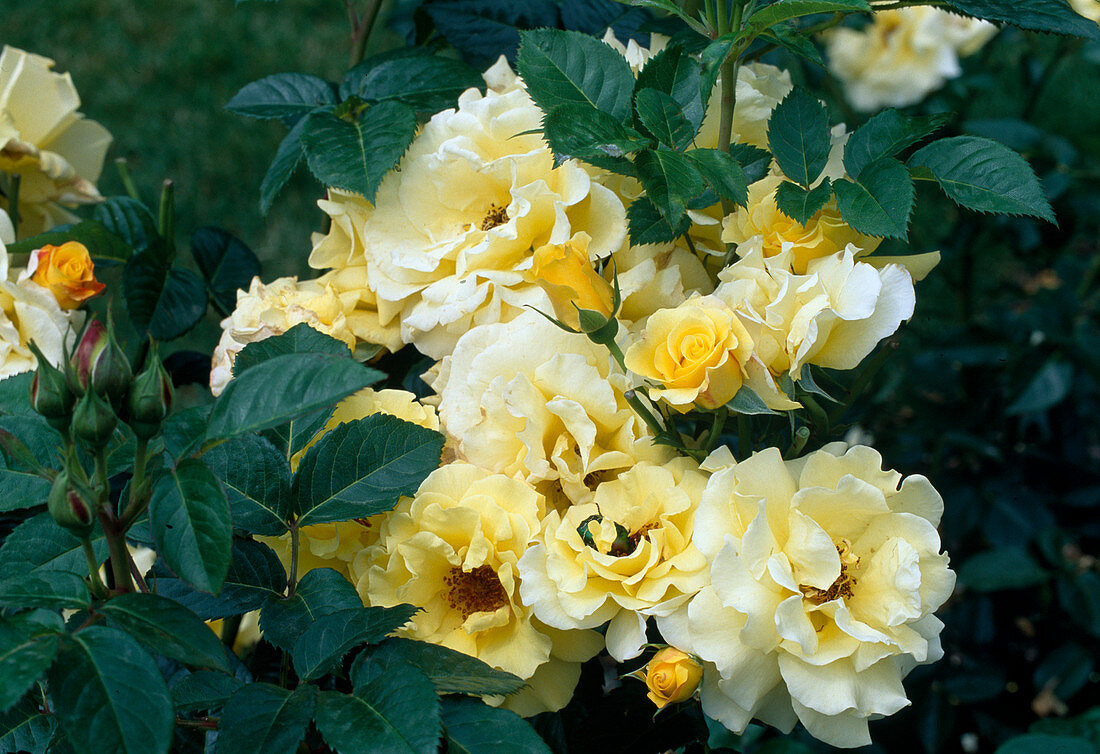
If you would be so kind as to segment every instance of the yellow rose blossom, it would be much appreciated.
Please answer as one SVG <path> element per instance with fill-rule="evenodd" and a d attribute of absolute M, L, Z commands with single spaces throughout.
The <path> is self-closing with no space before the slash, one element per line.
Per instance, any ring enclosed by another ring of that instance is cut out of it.
<path fill-rule="evenodd" d="M 58 246 L 46 245 L 31 254 L 31 262 L 27 270 L 32 280 L 47 289 L 54 295 L 62 309 L 74 309 L 80 307 L 84 301 L 97 295 L 104 290 L 105 285 L 97 281 L 94 274 L 94 264 L 86 247 L 79 242 L 71 241 Z"/>
<path fill-rule="evenodd" d="M 873 111 L 888 106 L 905 107 L 916 103 L 962 72 L 958 57 L 974 53 L 997 33 L 997 27 L 990 22 L 968 19 L 929 6 L 874 12 L 872 23 L 864 29 L 838 28 L 827 34 L 827 55 L 830 69 L 842 82 L 849 101 L 860 111 Z"/>
<path fill-rule="evenodd" d="M 691 542 L 696 506 L 707 480 L 694 461 L 681 457 L 661 465 L 643 462 L 598 486 L 592 502 L 571 506 L 561 513 L 552 509 L 543 521 L 541 533 L 519 561 L 522 599 L 545 624 L 561 629 L 595 628 L 609 622 L 605 638 L 610 655 L 620 661 L 639 655 L 646 641 L 646 617 L 671 613 L 699 589 L 705 580 L 706 561 Z"/>
<path fill-rule="evenodd" d="M 354 310 L 355 294 L 340 295 L 334 287 L 319 280 L 298 281 L 295 277 L 280 278 L 266 284 L 257 277 L 252 280 L 249 291 L 238 291 L 236 309 L 221 322 L 222 336 L 214 352 L 210 384 L 212 393 L 219 396 L 232 377 L 232 366 L 237 353 L 247 344 L 275 335 L 281 334 L 295 325 L 303 323 L 354 348 L 357 340 L 348 323 L 348 314 Z"/>
<path fill-rule="evenodd" d="M 332 216 L 343 213 L 352 218 L 350 231 L 333 229 L 331 242 L 319 243 L 310 258 L 311 267 L 339 269 L 350 266 L 360 270 L 359 288 L 344 288 L 344 280 L 333 282 L 341 292 L 354 293 L 365 286 L 382 328 L 399 327 L 400 338 L 435 359 L 450 353 L 459 337 L 476 325 L 511 320 L 528 306 L 549 310 L 546 294 L 529 279 L 535 250 L 545 245 L 564 243 L 580 232 L 588 233 L 590 262 L 619 250 L 626 238 L 626 210 L 615 193 L 592 179 L 595 172 L 574 160 L 558 165 L 539 131 L 543 115 L 502 59 L 485 76 L 499 88 L 471 89 L 460 95 L 457 108 L 438 113 L 420 130 L 397 169 L 384 178 L 373 201 L 334 191 L 321 207 Z"/>
<path fill-rule="evenodd" d="M 645 441 L 649 433 L 622 396 L 628 385 L 626 376 L 613 371 L 608 349 L 592 343 L 582 336 L 565 332 L 537 313 L 529 310 L 510 322 L 478 326 L 460 338 L 454 350 L 427 379 L 440 397 L 439 410 L 442 429 L 451 439 L 458 457 L 489 470 L 518 477 L 535 486 L 557 505 L 562 494 L 574 502 L 588 500 L 599 478 L 633 466 L 641 456 L 658 453 Z"/>
<path fill-rule="evenodd" d="M 1100 0 L 1070 0 L 1070 4 L 1077 13 L 1099 24 L 1100 24 Z"/>
<path fill-rule="evenodd" d="M 550 662 L 555 639 L 541 630 L 530 609 L 520 598 L 521 583 L 517 565 L 530 540 L 538 534 L 543 498 L 522 481 L 482 470 L 468 464 L 452 463 L 433 471 L 412 498 L 404 498 L 383 524 L 380 540 L 356 575 L 360 593 L 368 604 L 386 606 L 408 603 L 422 608 L 399 633 L 469 654 L 493 666 L 534 681 L 538 670 Z M 567 702 L 577 678 L 573 679 L 557 698 Z"/>
<path fill-rule="evenodd" d="M 882 470 L 882 458 L 872 448 L 835 443 L 797 460 L 785 461 L 774 447 L 714 471 L 700 500 L 692 542 L 709 560 L 709 584 L 676 613 L 657 619 L 664 640 L 703 659 L 702 711 L 738 733 L 755 717 L 788 732 L 800 720 L 813 736 L 837 747 L 869 745 L 868 719 L 892 714 L 909 704 L 900 680 L 915 666 L 943 656 L 938 635 L 943 625 L 932 613 L 951 595 L 955 580 L 936 530 L 944 503 L 925 477 Z"/>
<path fill-rule="evenodd" d="M 251 648 L 262 638 L 263 634 L 259 626 L 260 610 L 255 610 L 243 614 L 232 646 L 232 651 L 239 655 Z M 206 625 L 210 627 L 212 631 L 220 637 L 224 623 L 223 619 L 206 620 Z"/>
<path fill-rule="evenodd" d="M 772 174 L 749 186 L 747 207 L 739 207 L 723 221 L 721 240 L 725 243 L 742 244 L 754 236 L 762 236 L 764 255 L 770 257 L 788 249 L 792 254 L 792 270 L 798 274 L 804 274 L 811 260 L 831 255 L 853 244 L 866 254 L 873 252 L 882 240 L 858 233 L 842 220 L 833 198 L 803 225 L 780 211 L 776 203 L 776 191 L 785 178 Z"/>
<path fill-rule="evenodd" d="M 589 236 L 585 233 L 579 233 L 563 244 L 549 244 L 539 247 L 535 252 L 530 278 L 549 295 L 556 319 L 575 329 L 579 329 L 578 309 L 593 311 L 608 317 L 612 315 L 614 293 L 610 284 L 595 271 L 588 254 Z"/>
<path fill-rule="evenodd" d="M 69 75 L 53 72 L 54 60 L 6 46 L 0 52 L 0 173 L 18 174 L 21 178 L 19 197 L 19 236 L 35 235 L 59 224 L 77 221 L 77 217 L 63 208 L 102 201 L 95 185 L 112 137 L 101 125 L 79 114 L 80 99 Z M 0 185 L 0 203 L 7 207 L 5 196 L 10 186 Z"/>
<path fill-rule="evenodd" d="M 647 697 L 659 710 L 670 704 L 686 701 L 692 697 L 698 687 L 703 675 L 702 666 L 691 656 L 673 647 L 665 647 L 657 652 L 644 668 L 644 679 L 648 689 Z"/>
<path fill-rule="evenodd" d="M 662 400 L 680 411 L 686 411 L 694 405 L 708 409 L 716 408 L 730 401 L 742 386 L 745 368 L 753 352 L 753 340 L 733 310 L 717 297 L 696 295 L 675 308 L 657 311 L 649 317 L 640 339 L 627 350 L 625 360 L 627 368 L 634 373 L 661 386 L 649 392 L 655 400 Z"/>
<path fill-rule="evenodd" d="M 669 243 L 633 246 L 614 255 L 621 298 L 621 308 L 617 316 L 622 322 L 642 323 L 657 310 L 676 307 L 693 293 L 708 294 L 714 289 L 711 278 L 697 256 L 681 246 Z M 613 269 L 605 269 L 605 278 L 611 275 Z"/>

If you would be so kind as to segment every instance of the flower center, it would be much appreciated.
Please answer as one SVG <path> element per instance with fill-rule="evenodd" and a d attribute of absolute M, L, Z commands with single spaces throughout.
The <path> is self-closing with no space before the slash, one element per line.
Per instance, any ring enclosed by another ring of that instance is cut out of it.
<path fill-rule="evenodd" d="M 492 612 L 508 604 L 508 597 L 495 571 L 489 565 L 482 565 L 468 572 L 457 566 L 453 567 L 449 573 L 443 580 L 448 589 L 446 597 L 451 606 L 462 613 L 463 621 L 476 612 Z"/>
<path fill-rule="evenodd" d="M 507 208 L 492 202 L 486 214 L 479 224 L 479 229 L 483 231 L 487 231 L 503 224 L 508 221 Z"/>
<path fill-rule="evenodd" d="M 816 605 L 820 605 L 839 598 L 851 598 L 856 581 L 850 571 L 859 565 L 860 559 L 851 552 L 849 540 L 843 539 L 835 545 L 840 557 L 841 570 L 838 578 L 825 590 L 806 585 L 798 585 L 805 598 Z"/>

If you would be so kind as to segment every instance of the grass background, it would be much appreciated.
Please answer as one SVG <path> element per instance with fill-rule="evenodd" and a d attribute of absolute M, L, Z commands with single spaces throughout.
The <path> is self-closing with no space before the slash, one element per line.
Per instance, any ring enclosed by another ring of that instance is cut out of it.
<path fill-rule="evenodd" d="M 154 207 L 163 178 L 173 179 L 176 191 L 176 227 L 184 244 L 193 229 L 205 225 L 221 226 L 248 243 L 262 260 L 264 279 L 291 274 L 311 275 L 306 263 L 311 232 L 319 230 L 324 217 L 315 204 L 324 191 L 302 166 L 275 202 L 266 219 L 259 212 L 259 186 L 286 128 L 277 122 L 250 120 L 224 110 L 225 103 L 246 83 L 277 72 L 304 72 L 337 81 L 346 69 L 350 50 L 349 25 L 343 0 L 282 0 L 278 2 L 207 0 L 2 0 L 0 42 L 55 59 L 57 71 L 70 72 L 82 99 L 82 112 L 105 125 L 115 138 L 99 186 L 104 196 L 125 193 L 112 159 L 125 156 L 143 198 Z M 372 47 L 390 47 L 398 41 L 379 25 L 372 39 Z"/>

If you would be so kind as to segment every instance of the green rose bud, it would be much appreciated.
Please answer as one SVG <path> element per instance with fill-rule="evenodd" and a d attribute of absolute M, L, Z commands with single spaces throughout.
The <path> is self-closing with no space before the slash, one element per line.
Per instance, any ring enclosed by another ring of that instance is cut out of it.
<path fill-rule="evenodd" d="M 62 471 L 55 480 L 52 486 L 48 501 L 48 511 L 55 522 L 80 537 L 87 537 L 95 526 L 95 510 L 92 501 L 93 497 L 85 490 L 80 490 L 73 483 L 67 471 Z"/>
<path fill-rule="evenodd" d="M 101 397 L 93 391 L 89 390 L 77 403 L 74 412 L 71 427 L 73 434 L 94 449 L 103 448 L 110 439 L 117 424 L 117 418 L 111 406 Z"/>
<path fill-rule="evenodd" d="M 173 398 L 173 389 L 171 380 L 160 359 L 154 341 L 145 369 L 135 378 L 127 399 L 127 422 L 139 438 L 148 439 L 157 433 L 163 421 L 170 411 Z"/>
<path fill-rule="evenodd" d="M 28 345 L 38 361 L 38 366 L 32 381 L 30 392 L 30 403 L 34 410 L 45 418 L 50 425 L 63 432 L 67 429 L 72 415 L 74 396 L 66 382 L 64 374 L 50 363 L 34 343 Z"/>
<path fill-rule="evenodd" d="M 70 363 L 69 382 L 74 392 L 82 394 L 89 390 L 107 398 L 113 403 L 120 401 L 126 394 L 132 380 L 132 371 L 126 355 L 115 339 L 112 329 L 107 327 L 97 320 L 93 320 L 86 328 Z"/>

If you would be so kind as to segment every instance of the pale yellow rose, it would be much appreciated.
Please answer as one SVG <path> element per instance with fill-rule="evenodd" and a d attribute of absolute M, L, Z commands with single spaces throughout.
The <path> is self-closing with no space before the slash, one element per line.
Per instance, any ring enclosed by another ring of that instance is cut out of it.
<path fill-rule="evenodd" d="M 853 244 L 867 255 L 877 248 L 882 240 L 858 233 L 842 220 L 833 198 L 803 225 L 780 211 L 776 202 L 776 191 L 785 178 L 771 174 L 750 186 L 747 207 L 739 207 L 723 221 L 722 242 L 740 245 L 757 235 L 763 238 L 763 254 L 769 258 L 785 250 L 792 253 L 792 270 L 798 274 L 804 274 L 809 261 L 834 254 Z"/>
<path fill-rule="evenodd" d="M 626 351 L 625 364 L 630 371 L 659 385 L 649 393 L 654 400 L 662 400 L 679 411 L 688 411 L 693 405 L 712 410 L 723 405 L 733 398 L 742 386 L 747 364 L 753 355 L 753 340 L 733 309 L 717 297 L 696 295 L 675 308 L 657 311 L 649 317 L 639 339 Z"/>
<path fill-rule="evenodd" d="M 579 233 L 563 244 L 548 244 L 540 247 L 535 251 L 532 269 L 529 274 L 530 280 L 542 288 L 550 299 L 556 319 L 575 329 L 579 329 L 579 309 L 597 312 L 607 318 L 612 315 L 614 293 L 610 284 L 596 272 L 590 260 L 588 252 L 589 236 L 585 233 Z"/>
<path fill-rule="evenodd" d="M 665 647 L 657 652 L 644 668 L 644 677 L 648 690 L 647 697 L 659 710 L 670 704 L 686 701 L 693 696 L 703 676 L 703 668 L 693 657 L 673 647 Z"/>
<path fill-rule="evenodd" d="M 616 315 L 620 320 L 635 324 L 642 323 L 658 309 L 674 308 L 695 293 L 706 295 L 714 291 L 711 277 L 696 255 L 677 244 L 648 244 L 631 247 L 614 255 L 622 300 L 620 312 Z M 609 267 L 604 274 L 609 277 L 613 270 Z"/>
<path fill-rule="evenodd" d="M 915 666 L 943 656 L 938 636 L 943 624 L 932 614 L 952 594 L 955 578 L 936 532 L 944 502 L 924 477 L 882 470 L 882 458 L 872 448 L 835 443 L 799 459 L 785 462 L 776 448 L 768 449 L 713 473 L 703 493 L 695 521 L 693 543 L 710 561 L 710 582 L 686 606 L 657 622 L 665 641 L 704 660 L 704 679 L 701 696 L 704 713 L 738 733 L 755 717 L 786 731 L 800 720 L 812 735 L 837 747 L 869 745 L 867 720 L 895 713 L 909 703 L 900 680 Z"/>
<path fill-rule="evenodd" d="M 280 278 L 265 284 L 257 277 L 252 280 L 249 291 L 238 290 L 237 305 L 233 312 L 221 322 L 222 336 L 214 352 L 210 384 L 212 393 L 219 396 L 232 377 L 232 366 L 237 354 L 247 344 L 283 333 L 298 324 L 303 323 L 354 348 L 357 340 L 348 323 L 348 314 L 354 310 L 356 296 L 338 293 L 334 287 L 319 280 L 298 281 L 295 277 Z"/>
<path fill-rule="evenodd" d="M 597 486 L 592 503 L 574 505 L 560 513 L 552 509 L 544 519 L 537 541 L 528 548 L 519 563 L 522 599 L 545 624 L 561 629 L 595 628 L 609 622 L 605 638 L 610 655 L 620 661 L 637 656 L 646 642 L 646 621 L 649 616 L 668 615 L 694 594 L 705 581 L 706 560 L 691 543 L 696 507 L 707 479 L 694 461 L 681 457 L 659 466 L 644 462 Z"/>
<path fill-rule="evenodd" d="M 385 177 L 372 204 L 359 197 L 334 191 L 321 208 L 331 215 L 343 213 L 351 217 L 351 236 L 344 230 L 317 245 L 309 261 L 314 268 L 359 268 L 359 287 L 366 289 L 383 327 L 400 327 L 400 339 L 435 359 L 450 352 L 461 335 L 476 325 L 507 321 L 529 306 L 549 310 L 549 299 L 529 278 L 535 250 L 547 244 L 562 244 L 581 232 L 588 233 L 590 261 L 602 259 L 621 248 L 626 236 L 626 211 L 616 194 L 593 180 L 594 171 L 572 160 L 556 167 L 553 155 L 539 133 L 543 115 L 518 82 L 510 83 L 499 62 L 486 76 L 499 87 L 483 93 L 472 88 L 460 96 L 457 108 L 436 114 L 418 134 L 396 170 Z"/>
<path fill-rule="evenodd" d="M 738 71 L 733 118 L 732 142 L 742 143 L 766 149 L 768 145 L 767 127 L 773 110 L 793 88 L 790 73 L 768 64 L 760 63 L 749 63 L 739 67 Z M 719 129 L 721 113 L 721 82 L 719 78 L 712 92 L 701 130 L 696 139 L 698 147 L 719 148 Z"/>
<path fill-rule="evenodd" d="M 636 77 L 650 59 L 667 46 L 669 38 L 664 35 L 656 33 L 650 34 L 650 44 L 647 48 L 639 44 L 632 37 L 624 46 L 617 38 L 613 30 L 608 27 L 601 41 L 622 54 Z"/>
<path fill-rule="evenodd" d="M 648 432 L 622 396 L 628 385 L 626 376 L 613 370 L 609 351 L 582 336 L 565 332 L 536 312 L 528 311 L 510 322 L 478 326 L 460 338 L 454 350 L 427 379 L 440 398 L 439 412 L 442 429 L 451 439 L 458 457 L 489 470 L 514 476 L 534 485 L 557 505 L 562 494 L 573 502 L 587 501 L 600 478 L 634 465 L 641 457 L 658 453 L 647 443 Z"/>
<path fill-rule="evenodd" d="M 73 344 L 76 330 L 83 322 L 83 313 L 77 310 L 69 312 L 61 309 L 53 293 L 28 278 L 26 272 L 9 268 L 9 257 L 4 243 L 0 240 L 0 379 L 36 368 L 37 361 L 28 346 L 32 339 L 48 361 L 56 366 L 62 362 L 66 347 Z"/>
<path fill-rule="evenodd" d="M 1077 13 L 1099 24 L 1100 24 L 1100 0 L 1070 0 L 1070 4 Z"/>
<path fill-rule="evenodd" d="M 738 248 L 743 258 L 718 274 L 722 282 L 713 294 L 739 313 L 753 338 L 756 355 L 775 377 L 788 373 L 797 380 L 805 363 L 838 369 L 852 369 L 862 361 L 880 341 L 895 332 L 902 322 L 911 317 L 916 303 L 912 278 L 906 268 L 892 263 L 878 269 L 855 258 L 860 250 L 852 246 L 832 255 L 812 260 L 802 276 L 791 271 L 793 253 L 789 250 L 765 258 L 761 237 L 756 236 Z"/>
<path fill-rule="evenodd" d="M 827 53 L 830 69 L 843 83 L 847 99 L 859 110 L 872 111 L 890 106 L 905 107 L 916 103 L 962 73 L 958 57 L 974 53 L 998 32 L 997 27 L 989 22 L 964 18 L 930 6 L 874 12 L 872 23 L 863 29 L 837 28 L 827 33 Z"/>
<path fill-rule="evenodd" d="M 49 290 L 55 297 L 63 310 L 79 308 L 87 300 L 102 292 L 106 286 L 95 278 L 93 262 L 87 248 L 79 242 L 71 241 L 58 246 L 46 245 L 31 254 L 30 261 L 26 272 L 34 282 Z"/>
<path fill-rule="evenodd" d="M 10 217 L 4 209 L 0 208 L 0 244 L 11 244 L 15 242 L 15 231 Z"/>
<path fill-rule="evenodd" d="M 530 608 L 521 599 L 521 578 L 516 564 L 538 532 L 543 499 L 531 487 L 516 479 L 485 471 L 468 464 L 452 463 L 437 469 L 425 480 L 413 498 L 404 498 L 383 524 L 379 544 L 371 549 L 355 576 L 360 593 L 368 604 L 386 606 L 408 603 L 422 608 L 399 633 L 457 650 L 535 683 L 565 684 L 559 693 L 543 693 L 541 698 L 567 702 L 577 678 L 552 672 L 539 679 L 538 671 L 550 662 L 555 638 L 541 630 Z M 578 643 L 598 651 L 598 644 L 578 633 Z"/>
<path fill-rule="evenodd" d="M 95 186 L 112 137 L 102 126 L 79 113 L 80 99 L 69 75 L 52 72 L 53 60 L 6 46 L 0 52 L 0 181 L 3 173 L 20 175 L 19 208 L 19 236 L 24 237 L 38 234 L 58 224 L 75 222 L 78 218 L 64 208 L 101 201 L 101 197 Z M 10 185 L 3 184 L 0 202 L 5 209 Z"/>

